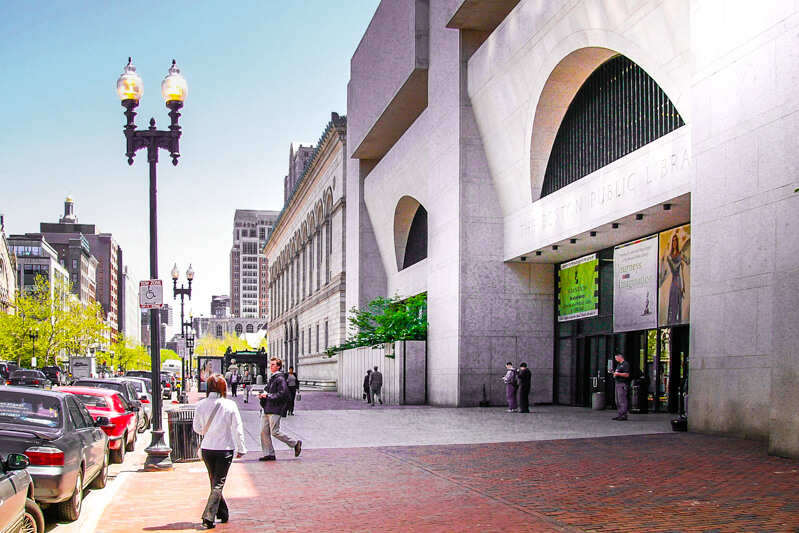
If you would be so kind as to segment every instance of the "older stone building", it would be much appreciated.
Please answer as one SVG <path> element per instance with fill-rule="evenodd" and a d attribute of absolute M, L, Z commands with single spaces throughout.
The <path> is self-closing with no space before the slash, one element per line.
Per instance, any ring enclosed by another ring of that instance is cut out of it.
<path fill-rule="evenodd" d="M 626 354 L 641 381 L 639 408 L 688 413 L 689 430 L 768 439 L 771 452 L 799 456 L 799 391 L 794 384 L 799 371 L 799 237 L 798 150 L 799 9 L 794 2 L 719 2 L 688 0 L 542 2 L 535 0 L 393 0 L 381 2 L 351 62 L 348 92 L 347 243 L 347 307 L 364 304 L 376 296 L 428 294 L 427 399 L 437 405 L 477 406 L 485 386 L 493 404 L 502 402 L 501 374 L 505 361 L 527 361 L 533 373 L 533 400 L 589 406 L 594 392 L 610 392 L 608 370 L 616 350 Z"/>
<path fill-rule="evenodd" d="M 345 250 L 344 213 L 345 180 L 347 175 L 346 118 L 334 113 L 324 131 L 303 174 L 297 182 L 277 220 L 264 249 L 269 265 L 269 299 L 271 303 L 268 328 L 269 353 L 285 359 L 285 367 L 294 366 L 301 378 L 334 381 L 338 379 L 337 357 L 328 358 L 325 354 L 327 347 L 342 343 L 346 334 L 345 282 L 344 261 Z"/>

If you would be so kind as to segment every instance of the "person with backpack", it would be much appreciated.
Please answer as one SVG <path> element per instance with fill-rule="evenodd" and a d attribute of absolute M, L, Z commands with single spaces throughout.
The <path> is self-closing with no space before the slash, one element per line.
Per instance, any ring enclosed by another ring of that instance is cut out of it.
<path fill-rule="evenodd" d="M 506 386 L 506 396 L 509 404 L 508 413 L 518 412 L 517 397 L 519 382 L 517 373 L 511 361 L 506 364 L 507 370 L 505 375 L 502 379 Z"/>

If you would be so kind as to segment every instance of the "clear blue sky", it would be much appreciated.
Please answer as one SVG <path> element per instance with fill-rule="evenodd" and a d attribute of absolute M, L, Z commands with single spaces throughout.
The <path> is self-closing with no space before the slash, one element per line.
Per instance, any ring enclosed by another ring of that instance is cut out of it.
<path fill-rule="evenodd" d="M 125 159 L 124 116 L 114 87 L 130 55 L 144 82 L 144 91 L 136 122 L 142 130 L 153 116 L 161 130 L 169 124 L 159 87 L 174 57 L 190 88 L 181 120 L 180 164 L 173 168 L 167 152 L 161 151 L 158 169 L 159 276 L 166 281 L 175 262 L 183 273 L 191 261 L 196 272 L 193 299 L 186 308 L 208 316 L 211 294 L 229 294 L 229 258 L 234 210 L 239 209 L 281 209 L 290 142 L 316 143 L 333 111 L 346 115 L 346 88 L 349 75 L 349 62 L 377 6 L 379 0 L 294 0 L 158 2 L 146 0 L 135 2 L 25 0 L 0 3 L 0 213 L 5 214 L 6 234 L 37 232 L 41 221 L 58 222 L 67 194 L 74 196 L 79 223 L 96 224 L 99 231 L 114 234 L 134 275 L 140 280 L 149 278 L 148 169 L 145 150 L 139 152 L 131 168 Z"/>

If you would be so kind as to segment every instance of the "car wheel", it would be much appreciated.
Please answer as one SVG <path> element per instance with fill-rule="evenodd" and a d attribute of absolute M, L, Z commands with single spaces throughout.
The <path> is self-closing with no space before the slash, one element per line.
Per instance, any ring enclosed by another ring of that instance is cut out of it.
<path fill-rule="evenodd" d="M 42 511 L 35 501 L 29 498 L 26 501 L 23 523 L 19 533 L 43 533 L 45 529 L 44 519 Z"/>
<path fill-rule="evenodd" d="M 60 516 L 67 521 L 75 521 L 79 516 L 81 511 L 83 499 L 83 474 L 80 470 L 77 475 L 76 482 L 73 495 L 67 500 L 58 504 L 58 511 Z"/>
<path fill-rule="evenodd" d="M 90 486 L 91 489 L 101 489 L 105 487 L 107 483 L 108 472 L 109 464 L 109 451 L 106 447 L 104 454 L 104 458 L 102 466 L 99 472 L 92 482 Z"/>
<path fill-rule="evenodd" d="M 118 449 L 112 450 L 112 461 L 119 464 L 124 462 L 125 454 L 127 445 L 125 444 L 127 440 L 127 432 L 123 437 L 123 438 Z"/>
<path fill-rule="evenodd" d="M 143 433 L 147 428 L 147 420 L 145 415 L 143 415 L 137 420 L 139 420 L 139 424 L 137 430 L 138 433 Z"/>
<path fill-rule="evenodd" d="M 138 436 L 137 432 L 134 431 L 131 440 L 125 444 L 125 450 L 128 452 L 132 452 L 134 451 Z"/>

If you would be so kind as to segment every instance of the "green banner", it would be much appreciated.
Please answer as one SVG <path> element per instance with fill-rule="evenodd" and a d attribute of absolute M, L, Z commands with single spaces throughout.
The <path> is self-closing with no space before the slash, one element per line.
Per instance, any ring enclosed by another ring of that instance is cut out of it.
<path fill-rule="evenodd" d="M 559 294 L 558 317 L 559 322 L 594 316 L 598 315 L 598 261 L 595 253 L 575 260 L 562 264 L 559 273 Z"/>

